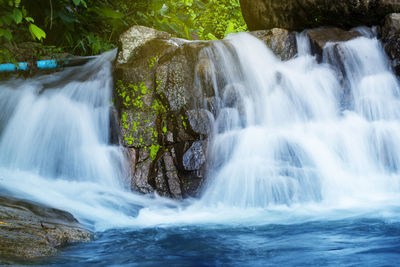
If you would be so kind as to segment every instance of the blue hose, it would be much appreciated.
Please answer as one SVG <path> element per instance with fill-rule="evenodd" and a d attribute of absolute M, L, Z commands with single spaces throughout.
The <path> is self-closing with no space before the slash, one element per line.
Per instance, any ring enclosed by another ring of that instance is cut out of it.
<path fill-rule="evenodd" d="M 0 72 L 13 72 L 21 70 L 21 71 L 25 71 L 29 70 L 29 68 L 28 63 L 24 62 L 21 62 L 16 64 L 8 63 L 4 64 L 0 64 Z M 36 65 L 38 69 L 52 69 L 58 67 L 57 61 L 55 60 L 42 60 L 36 62 Z"/>
<path fill-rule="evenodd" d="M 96 56 L 89 56 L 87 57 L 79 57 L 57 60 L 43 60 L 37 61 L 35 62 L 36 66 L 36 68 L 41 70 L 58 68 L 71 66 L 82 65 L 94 58 L 96 58 Z M 28 63 L 24 62 L 19 62 L 21 63 L 14 64 L 12 63 L 0 64 L 0 73 L 2 72 L 6 72 L 25 71 L 29 70 L 29 66 Z"/>
<path fill-rule="evenodd" d="M 28 64 L 26 63 L 18 63 L 17 65 L 10 63 L 6 63 L 8 64 L 0 64 L 0 72 L 13 72 L 17 70 L 24 70 L 24 71 L 28 70 Z"/>

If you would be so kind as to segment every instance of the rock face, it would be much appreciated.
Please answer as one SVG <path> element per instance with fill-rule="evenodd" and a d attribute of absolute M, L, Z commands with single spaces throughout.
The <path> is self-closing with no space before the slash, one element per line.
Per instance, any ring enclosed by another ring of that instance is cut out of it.
<path fill-rule="evenodd" d="M 384 17 L 390 13 L 400 11 L 400 1 L 394 0 L 360 0 L 356 1 L 352 0 L 277 0 L 240 0 L 243 16 L 250 30 L 259 30 L 275 28 L 284 28 L 290 30 L 300 30 L 323 26 L 336 26 L 344 28 L 349 28 L 362 25 L 374 25 L 379 24 Z"/>
<path fill-rule="evenodd" d="M 134 26 L 121 36 L 121 48 L 115 70 L 115 105 L 118 111 L 120 142 L 126 148 L 127 160 L 131 171 L 130 180 L 132 189 L 145 194 L 156 192 L 160 195 L 179 199 L 198 194 L 204 179 L 207 162 L 207 149 L 208 139 L 212 131 L 214 117 L 218 112 L 220 101 L 215 89 L 224 87 L 223 81 L 215 78 L 219 72 L 214 63 L 218 58 L 218 53 L 214 54 L 212 48 L 216 41 L 200 41 L 190 42 L 180 39 L 172 38 L 167 34 L 140 26 Z M 294 56 L 296 52 L 295 37 L 284 30 L 276 29 L 252 34 L 264 41 L 281 58 L 288 59 Z M 226 42 L 222 41 L 226 45 L 230 45 Z"/>
<path fill-rule="evenodd" d="M 316 29 L 308 30 L 307 35 L 310 41 L 311 52 L 316 55 L 319 60 L 321 59 L 323 51 L 324 46 L 329 42 L 335 43 L 338 42 L 343 42 L 348 41 L 361 36 L 360 32 L 352 31 L 346 31 L 342 29 L 336 28 L 320 28 Z"/>
<path fill-rule="evenodd" d="M 263 40 L 270 49 L 278 56 L 283 60 L 288 60 L 294 57 L 297 52 L 297 48 L 296 37 L 294 33 L 290 33 L 288 30 L 277 28 L 269 30 L 263 30 L 251 32 L 251 34 L 259 39 Z"/>
<path fill-rule="evenodd" d="M 382 41 L 386 52 L 388 56 L 392 62 L 392 66 L 397 75 L 400 75 L 400 13 L 393 13 L 395 14 L 390 14 L 385 18 L 385 22 L 382 28 Z"/>
<path fill-rule="evenodd" d="M 204 129 L 211 126 L 201 124 L 201 122 L 192 123 L 189 119 L 190 110 L 195 109 L 200 106 L 199 99 L 203 98 L 200 88 L 195 86 L 195 71 L 198 60 L 199 51 L 208 44 L 204 42 L 189 42 L 172 38 L 166 33 L 139 26 L 134 26 L 121 36 L 121 49 L 119 54 L 115 77 L 116 83 L 115 98 L 119 116 L 120 128 L 120 143 L 126 147 L 128 163 L 131 167 L 131 189 L 143 193 L 152 193 L 156 191 L 159 195 L 179 199 L 196 194 L 204 176 L 200 170 L 201 166 L 196 170 L 185 170 L 183 163 L 183 158 L 189 148 L 198 140 L 202 140 L 206 143 L 208 133 Z"/>
<path fill-rule="evenodd" d="M 90 232 L 82 228 L 76 219 L 69 213 L 59 210 L 47 207 L 41 206 L 37 204 L 9 197 L 0 196 L 0 263 L 11 263 L 16 259 L 23 259 L 47 256 L 51 256 L 57 252 L 58 248 L 70 243 L 90 241 L 93 235 Z"/>

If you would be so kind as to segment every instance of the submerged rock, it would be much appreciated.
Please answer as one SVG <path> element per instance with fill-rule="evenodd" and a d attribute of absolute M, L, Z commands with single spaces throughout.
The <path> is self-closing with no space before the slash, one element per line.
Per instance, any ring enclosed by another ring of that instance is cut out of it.
<path fill-rule="evenodd" d="M 303 30 L 309 28 L 324 26 L 336 26 L 344 28 L 350 28 L 363 25 L 378 25 L 386 15 L 400 10 L 400 2 L 391 0 L 361 0 L 357 1 L 351 0 L 253 0 L 240 0 L 241 7 L 244 18 L 250 30 L 259 30 L 275 28 L 284 28 L 290 30 Z"/>
<path fill-rule="evenodd" d="M 1 263 L 12 263 L 13 260 L 50 256 L 56 254 L 59 248 L 68 244 L 78 242 L 86 242 L 92 240 L 92 235 L 89 231 L 85 230 L 71 214 L 67 212 L 47 207 L 31 202 L 10 197 L 0 196 L 0 264 Z"/>

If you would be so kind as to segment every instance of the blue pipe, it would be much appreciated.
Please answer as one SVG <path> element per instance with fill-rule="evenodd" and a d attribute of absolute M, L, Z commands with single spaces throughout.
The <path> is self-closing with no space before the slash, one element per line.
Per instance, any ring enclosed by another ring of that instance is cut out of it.
<path fill-rule="evenodd" d="M 56 60 L 40 60 L 42 61 L 37 61 L 36 63 L 38 68 L 41 69 L 52 69 L 57 67 L 58 65 Z"/>
<path fill-rule="evenodd" d="M 24 62 L 21 62 L 16 64 L 8 63 L 4 64 L 0 64 L 0 72 L 14 72 L 20 70 L 25 71 L 29 70 L 29 68 L 28 63 Z M 55 60 L 42 60 L 36 62 L 36 67 L 39 69 L 50 69 L 58 67 L 57 61 Z"/>
<path fill-rule="evenodd" d="M 17 65 L 10 63 L 6 63 L 8 64 L 0 64 L 0 72 L 13 72 L 17 70 L 28 70 L 28 64 L 26 63 L 18 63 Z"/>
<path fill-rule="evenodd" d="M 96 58 L 96 56 L 90 56 L 86 57 L 81 57 L 69 58 L 58 60 L 43 60 L 37 61 L 35 62 L 36 66 L 36 68 L 41 70 L 58 68 L 72 66 L 82 65 L 94 58 Z M 6 72 L 25 71 L 29 70 L 29 64 L 25 62 L 19 62 L 21 63 L 14 64 L 12 63 L 0 64 L 0 72 Z"/>

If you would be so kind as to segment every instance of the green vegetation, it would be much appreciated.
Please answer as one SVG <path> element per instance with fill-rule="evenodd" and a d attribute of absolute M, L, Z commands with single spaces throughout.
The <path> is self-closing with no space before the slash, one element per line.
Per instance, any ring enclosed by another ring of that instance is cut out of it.
<path fill-rule="evenodd" d="M 144 24 L 170 33 L 176 36 L 191 39 L 200 39 L 204 40 L 222 38 L 231 33 L 242 31 L 246 31 L 246 25 L 243 19 L 240 8 L 239 0 L 152 0 L 150 6 L 150 12 L 147 14 L 143 14 Z"/>
<path fill-rule="evenodd" d="M 136 144 L 140 146 L 144 146 L 144 139 L 148 137 L 155 144 L 157 140 L 158 135 L 157 130 L 150 127 L 145 126 L 150 122 L 150 118 L 144 118 L 144 115 L 149 113 L 144 105 L 143 98 L 147 93 L 147 89 L 143 81 L 137 85 L 131 83 L 126 87 L 120 79 L 117 84 L 116 92 L 123 101 L 122 104 L 125 109 L 130 109 L 135 111 L 132 118 L 128 118 L 128 112 L 124 111 L 121 115 L 121 120 L 122 126 L 126 131 L 123 137 L 125 141 L 128 145 L 132 145 Z"/>
<path fill-rule="evenodd" d="M 159 135 L 164 135 L 168 132 L 166 120 L 166 116 L 168 108 L 164 105 L 158 92 L 162 82 L 157 80 L 155 82 L 155 95 L 149 92 L 146 86 L 146 79 L 136 84 L 130 83 L 126 85 L 122 80 L 116 80 L 116 92 L 119 97 L 122 106 L 121 117 L 121 125 L 123 129 L 125 129 L 123 136 L 126 145 L 129 146 L 139 147 L 150 151 L 150 157 L 153 161 L 157 158 L 158 153 L 163 146 L 159 144 Z M 146 71 L 151 71 L 154 66 L 158 63 L 158 57 L 156 56 L 148 60 L 148 67 Z M 154 120 L 157 120 L 157 126 L 152 127 Z"/>
<path fill-rule="evenodd" d="M 222 38 L 231 33 L 246 30 L 246 26 L 241 14 L 239 0 L 140 0 L 134 1 L 124 0 L 0 0 L 0 63 L 18 59 L 17 51 L 22 43 L 35 42 L 45 50 L 49 48 L 78 55 L 88 55 L 97 54 L 116 46 L 118 36 L 132 25 L 142 25 L 168 32 L 174 36 L 190 39 L 209 39 Z M 38 58 L 42 55 L 34 55 Z"/>
<path fill-rule="evenodd" d="M 139 85 L 130 84 L 126 87 L 121 80 L 118 80 L 116 90 L 119 97 L 123 100 L 122 104 L 126 110 L 121 113 L 121 123 L 126 132 L 123 136 L 126 144 L 130 146 L 136 146 L 143 147 L 150 150 L 150 156 L 153 161 L 156 157 L 158 152 L 161 147 L 158 143 L 158 130 L 150 126 L 148 126 L 151 121 L 150 118 L 157 116 L 163 118 L 163 115 L 166 111 L 166 109 L 160 100 L 154 99 L 150 109 L 146 107 L 143 101 L 143 97 L 149 93 L 143 81 Z M 161 130 L 164 135 L 167 131 L 167 127 L 163 126 Z M 127 110 L 131 110 L 129 113 L 133 114 L 133 118 L 129 118 Z M 146 144 L 146 140 L 151 140 L 151 144 Z M 160 122 L 164 125 L 164 119 Z"/>

